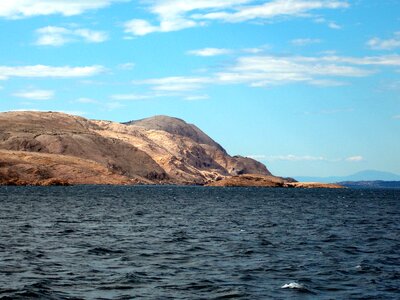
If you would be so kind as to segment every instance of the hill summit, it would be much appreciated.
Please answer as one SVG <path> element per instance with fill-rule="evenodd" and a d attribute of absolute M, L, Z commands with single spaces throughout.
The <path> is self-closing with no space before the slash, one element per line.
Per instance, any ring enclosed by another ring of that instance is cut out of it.
<path fill-rule="evenodd" d="M 93 120 L 57 112 L 9 112 L 0 114 L 0 184 L 132 184 L 136 183 L 159 184 L 195 184 L 202 185 L 229 177 L 247 174 L 255 174 L 261 176 L 272 176 L 263 164 L 250 158 L 239 156 L 230 156 L 225 149 L 194 125 L 187 123 L 183 120 L 166 116 L 159 116 L 123 123 Z"/>

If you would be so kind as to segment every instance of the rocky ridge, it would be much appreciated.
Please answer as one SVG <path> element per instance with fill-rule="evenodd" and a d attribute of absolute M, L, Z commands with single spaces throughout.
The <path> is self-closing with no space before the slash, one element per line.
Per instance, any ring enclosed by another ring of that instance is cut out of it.
<path fill-rule="evenodd" d="M 114 122 L 92 120 L 56 112 L 9 112 L 0 114 L 0 148 L 1 152 L 0 167 L 0 183 L 6 183 L 10 180 L 23 183 L 27 182 L 40 183 L 44 180 L 61 179 L 73 184 L 105 184 L 154 183 L 161 184 L 203 184 L 232 175 L 250 172 L 271 175 L 263 164 L 247 158 L 229 156 L 224 149 L 195 126 L 175 118 L 160 116 L 123 124 Z M 77 172 L 83 176 L 71 176 Z M 44 172 L 48 178 L 43 178 Z M 65 166 L 73 166 L 72 169 Z"/>

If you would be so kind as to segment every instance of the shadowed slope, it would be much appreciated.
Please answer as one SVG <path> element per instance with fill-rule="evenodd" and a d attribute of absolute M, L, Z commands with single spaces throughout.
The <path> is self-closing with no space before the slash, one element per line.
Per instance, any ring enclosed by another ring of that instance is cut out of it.
<path fill-rule="evenodd" d="M 34 152 L 66 155 L 91 160 L 99 163 L 115 173 L 131 177 L 144 177 L 149 179 L 162 180 L 167 177 L 163 169 L 149 156 L 135 147 L 120 140 L 111 138 L 105 138 L 95 132 L 100 128 L 88 120 L 83 118 L 60 113 L 48 112 L 12 112 L 0 114 L 0 149 L 9 150 Z"/>
<path fill-rule="evenodd" d="M 125 176 L 119 175 L 112 172 L 100 164 L 92 161 L 69 156 L 18 151 L 10 151 L 0 150 L 0 185 L 5 184 L 10 185 L 43 185 L 78 184 L 121 184 L 148 183 L 148 181 L 139 179 L 131 179 Z"/>

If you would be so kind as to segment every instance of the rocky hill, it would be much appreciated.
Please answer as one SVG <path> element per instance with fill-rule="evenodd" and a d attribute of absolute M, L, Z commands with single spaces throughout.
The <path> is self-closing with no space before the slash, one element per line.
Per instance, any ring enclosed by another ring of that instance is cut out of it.
<path fill-rule="evenodd" d="M 8 112 L 0 114 L 0 184 L 130 184 L 134 183 L 181 184 L 197 184 L 201 185 L 239 175 L 254 174 L 272 176 L 264 165 L 250 158 L 228 155 L 224 148 L 214 141 L 198 128 L 182 120 L 165 116 L 158 116 L 146 119 L 121 123 L 106 121 L 90 120 L 80 117 L 54 112 Z"/>

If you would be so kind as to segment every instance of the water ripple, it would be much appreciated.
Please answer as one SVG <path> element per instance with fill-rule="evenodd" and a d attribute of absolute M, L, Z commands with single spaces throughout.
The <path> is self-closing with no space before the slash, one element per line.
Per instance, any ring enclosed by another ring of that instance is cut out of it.
<path fill-rule="evenodd" d="M 400 293 L 400 191 L 312 190 L 249 188 L 156 187 L 139 187 L 77 186 L 73 187 L 0 187 L 0 299 L 255 299 L 399 299 Z"/>

